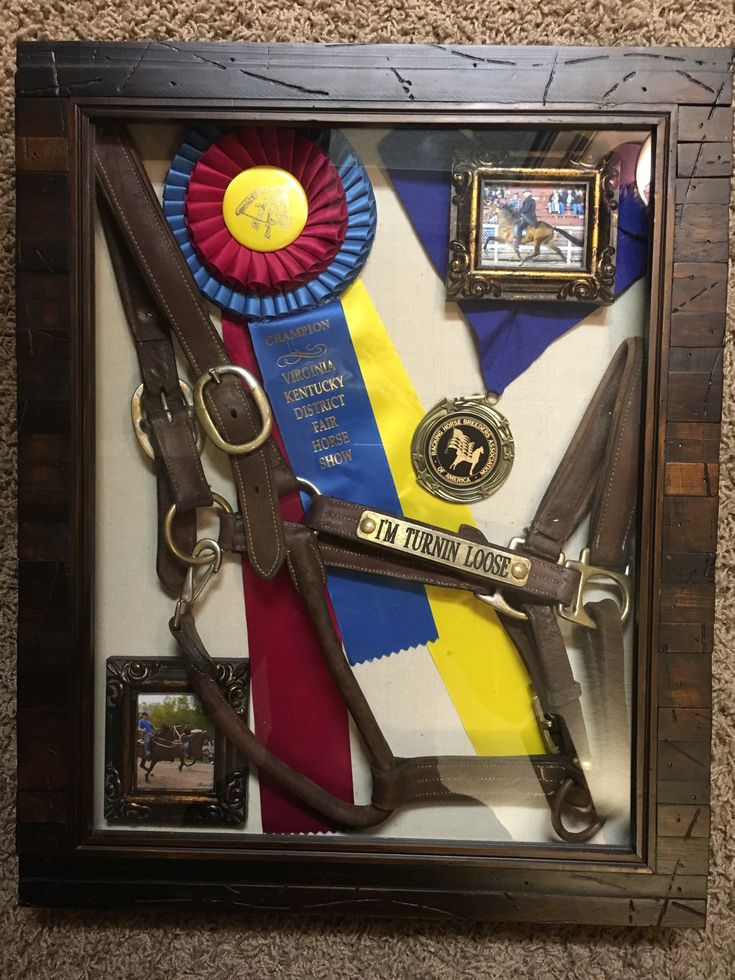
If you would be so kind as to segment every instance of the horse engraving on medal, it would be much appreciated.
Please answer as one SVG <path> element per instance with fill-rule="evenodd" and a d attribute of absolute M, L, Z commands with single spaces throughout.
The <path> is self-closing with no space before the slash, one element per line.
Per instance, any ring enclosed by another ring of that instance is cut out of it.
<path fill-rule="evenodd" d="M 413 464 L 419 484 L 436 496 L 447 501 L 467 503 L 481 500 L 493 493 L 505 482 L 512 466 L 514 455 L 514 444 L 507 419 L 492 407 L 487 396 L 472 398 L 446 399 L 433 408 L 420 423 L 413 437 L 411 451 Z"/>

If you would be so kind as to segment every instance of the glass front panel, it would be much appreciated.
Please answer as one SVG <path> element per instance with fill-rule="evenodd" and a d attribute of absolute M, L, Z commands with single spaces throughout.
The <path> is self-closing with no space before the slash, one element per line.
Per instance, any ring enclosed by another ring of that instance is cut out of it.
<path fill-rule="evenodd" d="M 232 361 L 261 376 L 283 451 L 302 484 L 301 506 L 310 514 L 316 494 L 361 505 L 349 538 L 319 529 L 328 575 L 326 592 L 348 664 L 395 758 L 423 760 L 403 770 L 405 799 L 379 823 L 357 831 L 364 838 L 630 847 L 633 680 L 636 667 L 636 489 L 619 476 L 637 466 L 640 411 L 620 344 L 649 341 L 650 133 L 618 130 L 600 123 L 599 129 L 482 127 L 302 128 L 263 126 L 133 124 L 127 128 Z M 99 827 L 140 829 L 142 823 L 104 820 L 105 664 L 110 657 L 176 658 L 178 648 L 167 627 L 176 603 L 156 579 L 157 516 L 155 467 L 136 441 L 128 407 L 141 375 L 99 215 L 95 239 L 96 313 L 96 820 Z M 213 658 L 251 658 L 250 723 L 257 737 L 288 763 L 348 803 L 368 804 L 374 792 L 370 754 L 334 682 L 287 571 L 265 583 L 238 554 L 228 553 L 195 607 L 197 628 Z M 188 747 L 156 766 L 157 783 L 212 789 L 215 728 L 205 712 L 195 726 L 161 696 L 144 693 L 136 703 L 160 741 L 165 726 L 188 726 Z M 354 834 L 298 802 L 252 768 L 245 822 L 205 833 Z M 206 438 L 201 455 L 211 487 L 237 507 L 229 460 Z M 333 555 L 343 546 L 374 558 L 391 574 L 366 574 Z M 570 443 L 572 478 L 553 485 L 551 504 L 539 510 Z M 611 362 L 608 386 L 588 427 L 575 434 Z M 199 537 L 217 533 L 216 513 L 200 511 Z M 192 385 L 197 378 L 176 344 L 179 375 Z M 193 729 L 206 735 L 192 754 Z"/>

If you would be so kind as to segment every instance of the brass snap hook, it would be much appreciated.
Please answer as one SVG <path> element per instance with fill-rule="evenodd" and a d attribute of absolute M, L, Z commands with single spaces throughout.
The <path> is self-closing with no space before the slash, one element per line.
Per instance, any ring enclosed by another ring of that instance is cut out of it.
<path fill-rule="evenodd" d="M 623 573 L 589 564 L 590 548 L 584 548 L 578 561 L 570 559 L 565 560 L 564 566 L 578 571 L 580 575 L 579 586 L 570 606 L 558 606 L 558 613 L 563 618 L 590 629 L 597 629 L 596 624 L 584 609 L 584 593 L 589 583 L 597 582 L 615 589 L 620 600 L 620 612 L 621 622 L 625 623 L 630 612 L 632 601 L 632 588 L 628 569 Z"/>
<path fill-rule="evenodd" d="M 585 843 L 594 837 L 604 826 L 604 821 L 598 818 L 595 807 L 588 789 L 578 786 L 586 792 L 588 803 L 581 805 L 567 801 L 571 790 L 579 785 L 572 777 L 566 777 L 554 794 L 551 807 L 551 820 L 553 829 L 562 840 L 569 843 Z M 576 816 L 589 818 L 588 824 L 579 831 L 570 831 L 564 826 L 562 814 L 565 806 Z"/>
<path fill-rule="evenodd" d="M 174 618 L 174 628 L 179 629 L 181 617 L 197 600 L 209 582 L 212 576 L 218 572 L 221 565 L 222 553 L 219 543 L 210 538 L 203 538 L 196 543 L 191 557 L 200 560 L 205 552 L 211 556 L 205 567 L 190 565 L 185 578 L 179 598 L 176 604 Z"/>

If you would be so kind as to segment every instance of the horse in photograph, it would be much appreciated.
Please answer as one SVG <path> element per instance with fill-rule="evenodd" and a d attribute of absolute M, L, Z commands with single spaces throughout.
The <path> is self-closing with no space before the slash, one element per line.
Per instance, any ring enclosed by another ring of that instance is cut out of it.
<path fill-rule="evenodd" d="M 540 219 L 535 226 L 526 225 L 519 243 L 525 245 L 533 245 L 534 249 L 533 253 L 524 259 L 516 240 L 515 231 L 519 216 L 509 205 L 500 205 L 490 214 L 490 222 L 497 223 L 498 231 L 496 236 L 488 235 L 484 239 L 482 250 L 485 255 L 489 243 L 496 240 L 513 248 L 522 265 L 535 259 L 540 255 L 540 251 L 542 246 L 552 250 L 566 263 L 565 256 L 554 240 L 555 234 L 558 233 L 580 248 L 584 243 L 561 228 L 554 226 Z"/>
<path fill-rule="evenodd" d="M 200 729 L 188 730 L 175 724 L 161 727 L 154 735 L 151 741 L 148 754 L 146 756 L 143 740 L 139 739 L 137 743 L 137 757 L 140 761 L 139 766 L 145 773 L 145 781 L 148 782 L 154 768 L 159 761 L 179 762 L 179 772 L 203 760 L 203 747 L 207 732 Z M 188 757 L 191 761 L 187 762 Z"/>

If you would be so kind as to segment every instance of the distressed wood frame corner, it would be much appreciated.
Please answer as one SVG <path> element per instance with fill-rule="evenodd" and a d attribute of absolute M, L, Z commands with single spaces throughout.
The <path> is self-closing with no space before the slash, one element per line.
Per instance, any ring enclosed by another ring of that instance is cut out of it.
<path fill-rule="evenodd" d="M 711 669 L 724 329 L 728 265 L 728 211 L 732 162 L 732 50 L 722 49 L 272 45 L 47 42 L 19 44 L 16 82 L 18 439 L 19 443 L 18 850 L 20 857 L 20 903 L 35 906 L 128 907 L 138 902 L 144 880 L 147 900 L 176 896 L 177 904 L 381 916 L 416 915 L 439 918 L 702 927 L 705 920 L 710 818 Z M 657 419 L 644 450 L 656 463 L 655 478 L 643 493 L 655 533 L 649 543 L 651 576 L 642 584 L 648 655 L 639 658 L 640 718 L 646 719 L 635 761 L 635 848 L 622 861 L 602 852 L 591 860 L 573 852 L 511 850 L 502 860 L 477 845 L 468 853 L 444 852 L 411 842 L 379 847 L 353 838 L 336 847 L 317 839 L 295 849 L 281 838 L 260 837 L 252 846 L 223 839 L 216 850 L 182 834 L 174 845 L 94 832 L 90 824 L 92 730 L 87 711 L 93 643 L 90 600 L 94 590 L 93 383 L 89 373 L 93 317 L 90 257 L 82 247 L 91 230 L 90 121 L 96 118 L 321 120 L 334 123 L 444 120 L 459 125 L 485 121 L 500 112 L 518 122 L 587 119 L 648 120 L 657 135 L 656 161 L 666 194 L 656 218 L 662 231 L 652 256 L 659 348 L 648 357 L 648 388 Z"/>

